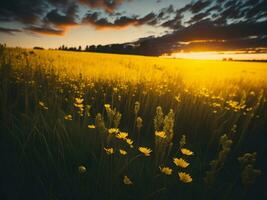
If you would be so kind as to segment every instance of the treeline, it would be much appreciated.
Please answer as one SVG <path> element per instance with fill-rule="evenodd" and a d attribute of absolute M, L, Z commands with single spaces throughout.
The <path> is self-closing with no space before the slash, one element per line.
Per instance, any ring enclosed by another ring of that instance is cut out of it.
<path fill-rule="evenodd" d="M 143 41 L 139 41 L 131 43 L 116 44 L 100 45 L 88 45 L 84 48 L 81 46 L 76 47 L 74 46 L 61 45 L 60 47 L 54 49 L 50 48 L 48 49 L 51 50 L 74 51 L 85 52 L 94 52 L 103 53 L 124 54 L 134 55 L 155 56 L 159 56 L 165 54 L 166 54 L 166 49 L 165 47 L 170 45 L 167 42 L 165 46 L 160 45 L 160 44 L 153 41 L 145 40 Z M 36 46 L 32 49 L 39 50 L 44 50 L 44 48 L 40 46 Z M 6 45 L 1 43 L 0 48 L 6 47 Z"/>
<path fill-rule="evenodd" d="M 162 48 L 158 48 L 154 45 L 152 45 L 147 42 L 143 42 L 139 43 L 131 43 L 119 44 L 99 45 L 87 45 L 84 49 L 80 46 L 76 47 L 69 47 L 65 45 L 60 46 L 57 50 L 70 51 L 75 51 L 94 52 L 105 53 L 124 54 L 142 55 L 153 56 L 157 56 L 161 55 L 166 52 L 162 51 Z"/>
<path fill-rule="evenodd" d="M 93 52 L 106 53 L 123 54 L 137 54 L 137 50 L 136 52 L 134 46 L 130 45 L 112 44 L 110 45 L 85 45 L 87 46 L 83 49 L 81 46 L 75 47 L 69 47 L 65 45 L 60 46 L 58 49 L 58 50 L 71 51 L 76 51 Z"/>
<path fill-rule="evenodd" d="M 81 46 L 77 47 L 70 47 L 63 45 L 59 47 L 58 50 L 71 51 L 83 51 Z"/>

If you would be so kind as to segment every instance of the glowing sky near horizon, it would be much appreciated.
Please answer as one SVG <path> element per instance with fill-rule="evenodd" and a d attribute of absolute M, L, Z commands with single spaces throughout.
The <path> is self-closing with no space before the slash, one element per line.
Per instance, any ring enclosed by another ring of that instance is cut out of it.
<path fill-rule="evenodd" d="M 84 49 L 88 45 L 108 45 L 109 52 L 123 52 L 125 43 L 131 43 L 133 51 L 129 47 L 127 54 L 136 54 L 158 56 L 166 54 L 181 58 L 212 59 L 221 59 L 226 57 L 236 59 L 267 59 L 267 0 L 156 0 L 33 0 L 2 0 L 0 4 L 0 43 L 4 43 L 11 47 L 20 47 L 31 48 L 36 46 L 47 48 L 57 48 L 63 45 L 70 47 L 76 47 L 80 46 Z M 242 54 L 235 52 L 242 50 Z M 118 46 L 109 44 L 121 44 Z M 229 52 L 223 54 L 220 52 Z"/>
<path fill-rule="evenodd" d="M 187 52 L 173 53 L 172 55 L 168 56 L 164 56 L 162 57 L 176 58 L 185 59 L 204 60 L 221 60 L 225 59 L 242 60 L 266 60 L 267 58 L 267 53 L 253 53 L 237 52 L 233 52 L 229 51 L 231 52 Z"/>

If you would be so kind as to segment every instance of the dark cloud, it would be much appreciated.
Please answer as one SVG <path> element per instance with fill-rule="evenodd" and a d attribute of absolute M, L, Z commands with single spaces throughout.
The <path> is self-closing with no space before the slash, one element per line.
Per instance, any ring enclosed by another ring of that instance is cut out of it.
<path fill-rule="evenodd" d="M 24 29 L 27 31 L 28 31 L 41 34 L 50 35 L 57 35 L 61 36 L 64 35 L 65 31 L 64 29 L 57 29 L 47 26 L 30 26 Z"/>
<path fill-rule="evenodd" d="M 66 27 L 71 26 L 78 25 L 80 22 L 78 14 L 79 10 L 79 5 L 82 5 L 91 8 L 89 9 L 96 8 L 105 11 L 117 18 L 115 19 L 114 23 L 109 22 L 108 18 L 102 18 L 94 19 L 94 15 L 87 15 L 88 22 L 97 27 L 124 27 L 128 25 L 141 23 L 145 23 L 151 15 L 145 16 L 148 18 L 141 19 L 140 23 L 137 18 L 125 16 L 124 17 L 122 13 L 114 12 L 116 8 L 117 8 L 123 3 L 131 0 L 3 0 L 0 4 L 0 21 L 9 22 L 18 22 L 26 26 L 26 29 L 33 32 L 42 33 L 48 33 L 58 35 L 62 35 L 62 31 L 66 30 Z M 155 22 L 150 21 L 151 25 L 155 23 Z"/>
<path fill-rule="evenodd" d="M 266 17 L 267 13 L 267 1 L 265 0 L 217 0 L 215 4 L 212 5 L 214 6 L 209 7 L 206 12 L 216 12 L 216 14 L 213 13 L 214 19 L 214 21 L 222 24 L 223 23 L 225 24 L 230 21 L 233 23 L 240 21 L 256 21 Z"/>
<path fill-rule="evenodd" d="M 216 12 L 219 13 L 222 9 L 222 5 L 220 4 L 216 4 L 211 6 L 206 10 L 206 13 Z"/>
<path fill-rule="evenodd" d="M 180 47 L 183 51 L 235 51 L 239 50 L 243 51 L 256 49 L 259 48 L 267 48 L 267 37 L 260 37 L 258 38 L 247 38 L 231 40 L 223 41 L 215 41 L 191 42 L 188 44 L 184 45 Z"/>
<path fill-rule="evenodd" d="M 79 0 L 79 2 L 84 4 L 92 8 L 97 8 L 104 9 L 106 12 L 111 13 L 122 4 L 125 0 Z"/>
<path fill-rule="evenodd" d="M 217 26 L 211 21 L 205 20 L 185 28 L 179 31 L 160 37 L 151 39 L 152 38 L 147 39 L 147 43 L 150 48 L 154 53 L 154 55 L 160 55 L 163 53 L 170 53 L 175 51 L 187 49 L 188 50 L 193 50 L 197 49 L 197 46 L 200 50 L 200 45 L 202 45 L 202 50 L 215 50 L 216 45 L 221 49 L 225 49 L 230 48 L 234 50 L 245 48 L 254 47 L 252 48 L 261 47 L 267 47 L 267 41 L 266 43 L 267 33 L 267 21 L 250 23 L 246 22 L 234 24 L 229 25 Z M 193 41 L 203 41 L 200 43 L 196 43 Z M 154 49 L 157 49 L 157 52 L 155 53 Z M 208 46 L 212 44 L 214 46 Z M 190 43 L 186 45 L 183 44 Z"/>
<path fill-rule="evenodd" d="M 107 18 L 101 18 L 91 24 L 94 25 L 97 29 L 114 28 L 122 28 L 127 27 L 127 26 L 136 24 L 137 19 L 124 16 L 120 17 L 113 22 L 109 22 Z"/>
<path fill-rule="evenodd" d="M 183 10 L 181 9 L 179 10 L 177 10 L 175 14 L 175 17 L 162 23 L 161 26 L 164 27 L 171 28 L 169 29 L 177 30 L 183 27 L 182 23 L 183 15 L 182 16 Z"/>
<path fill-rule="evenodd" d="M 243 12 L 240 12 L 242 6 L 240 2 L 238 1 L 229 1 L 231 4 L 227 6 L 225 10 L 221 12 L 220 17 L 226 19 L 238 19 L 242 17 L 243 17 Z"/>
<path fill-rule="evenodd" d="M 183 7 L 179 9 L 175 10 L 173 10 L 174 17 L 165 21 L 161 23 L 161 26 L 170 28 L 170 29 L 174 30 L 178 30 L 182 28 L 183 28 L 182 21 L 184 17 L 184 13 L 197 9 L 192 7 L 198 7 L 198 5 L 196 6 L 194 5 L 198 2 L 194 3 L 191 3 L 187 4 Z"/>
<path fill-rule="evenodd" d="M 47 2 L 43 0 L 4 0 L 0 2 L 0 20 L 3 21 L 18 21 L 24 23 L 34 23 L 38 21 L 41 15 L 45 13 L 47 8 Z"/>
<path fill-rule="evenodd" d="M 10 34 L 14 34 L 16 32 L 21 32 L 21 30 L 20 29 L 16 29 L 8 28 L 0 27 L 0 32 Z"/>
<path fill-rule="evenodd" d="M 78 17 L 76 13 L 77 13 L 78 7 L 76 4 L 71 4 L 71 5 L 67 7 L 65 12 L 64 14 L 60 14 L 58 9 L 54 9 L 48 13 L 47 14 L 44 19 L 46 23 L 51 23 L 57 26 L 66 26 L 75 25 L 77 24 L 76 19 Z"/>
<path fill-rule="evenodd" d="M 184 17 L 184 13 L 190 13 L 193 15 L 189 21 L 186 22 L 189 24 L 193 24 L 198 22 L 206 18 L 212 19 L 215 24 L 221 24 L 234 23 L 248 21 L 255 21 L 260 20 L 267 16 L 267 0 L 216 0 L 218 1 L 212 0 L 199 0 L 190 3 L 184 6 L 183 8 L 176 10 L 176 16 L 163 22 L 162 26 L 171 28 L 171 29 L 175 30 L 180 27 L 181 21 Z"/>
<path fill-rule="evenodd" d="M 259 22 L 245 22 L 227 25 L 215 25 L 211 20 L 205 20 L 189 26 L 169 34 L 159 37 L 151 37 L 143 38 L 131 44 L 126 44 L 116 45 L 116 49 L 112 48 L 115 46 L 103 46 L 96 51 L 100 52 L 104 51 L 104 52 L 140 54 L 142 55 L 159 56 L 163 54 L 170 54 L 174 52 L 178 52 L 179 50 L 188 51 L 215 51 L 224 50 L 222 51 L 231 50 L 251 50 L 261 48 L 267 48 L 267 21 Z M 132 48 L 126 48 L 127 46 Z"/>
<path fill-rule="evenodd" d="M 123 28 L 131 25 L 136 26 L 140 26 L 145 24 L 154 25 L 157 23 L 157 16 L 152 12 L 143 17 L 134 16 L 132 17 L 122 16 L 117 18 L 112 22 L 111 22 L 106 18 L 100 17 L 100 12 L 90 12 L 86 14 L 82 21 L 83 24 L 89 24 L 93 26 L 97 29 L 114 29 Z"/>
<path fill-rule="evenodd" d="M 64 30 L 65 30 L 64 26 L 75 25 L 77 16 L 78 6 L 72 2 L 74 0 L 5 0 L 0 3 L 0 21 L 9 22 L 18 22 L 26 26 L 25 30 L 26 30 L 38 33 L 51 34 L 58 35 L 62 35 Z M 50 28 L 54 26 L 57 28 Z"/>
<path fill-rule="evenodd" d="M 151 25 L 156 25 L 158 21 L 157 22 L 157 18 L 156 14 L 155 14 L 152 12 L 143 17 L 138 19 L 137 22 L 138 25 L 142 25 L 146 24 Z"/>
<path fill-rule="evenodd" d="M 74 0 L 45 0 L 48 2 L 52 5 L 60 6 L 69 5 L 67 4 L 72 4 L 76 1 Z"/>
<path fill-rule="evenodd" d="M 158 15 L 158 19 L 162 19 L 160 20 L 168 18 L 169 16 L 175 12 L 174 6 L 172 5 L 167 6 L 169 7 L 163 8 L 161 9 Z"/>
<path fill-rule="evenodd" d="M 267 15 L 267 1 L 265 0 L 249 0 L 248 3 L 251 6 L 246 7 L 245 17 L 251 21 L 251 20 L 255 20 L 258 19 L 262 17 L 266 17 Z"/>
<path fill-rule="evenodd" d="M 172 40 L 181 41 L 185 42 L 195 40 L 226 40 L 242 38 L 250 37 L 254 36 L 258 36 L 258 37 L 267 35 L 267 21 L 261 22 L 248 23 L 246 22 L 234 24 L 229 25 L 219 26 L 214 25 L 212 21 L 208 20 L 205 20 L 193 25 L 186 28 L 180 31 L 178 31 L 172 34 Z"/>
<path fill-rule="evenodd" d="M 101 17 L 101 13 L 99 12 L 90 12 L 86 14 L 82 21 L 83 24 L 89 24 L 93 26 L 97 29 L 114 28 L 122 28 L 130 25 L 131 24 L 135 23 L 136 20 L 137 19 L 124 16 L 118 18 L 113 22 L 108 21 L 108 19 L 103 17 Z"/>
<path fill-rule="evenodd" d="M 116 12 L 108 13 L 108 16 L 113 17 L 117 17 L 125 15 L 126 12 L 125 11 L 123 12 Z"/>
<path fill-rule="evenodd" d="M 210 0 L 200 0 L 192 4 L 191 8 L 190 6 L 190 11 L 193 13 L 197 13 L 201 11 L 205 8 L 210 5 L 212 1 Z"/>
<path fill-rule="evenodd" d="M 202 20 L 206 17 L 210 15 L 208 14 L 210 13 L 203 12 L 199 13 L 193 16 L 187 23 L 191 24 L 194 23 L 198 22 Z"/>

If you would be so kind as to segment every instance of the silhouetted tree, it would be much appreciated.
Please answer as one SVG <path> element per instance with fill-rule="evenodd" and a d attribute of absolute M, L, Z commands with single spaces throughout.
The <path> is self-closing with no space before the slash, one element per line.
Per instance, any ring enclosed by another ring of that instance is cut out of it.
<path fill-rule="evenodd" d="M 33 47 L 33 49 L 40 50 L 45 50 L 43 49 L 45 48 L 41 47 L 35 46 L 37 47 Z"/>

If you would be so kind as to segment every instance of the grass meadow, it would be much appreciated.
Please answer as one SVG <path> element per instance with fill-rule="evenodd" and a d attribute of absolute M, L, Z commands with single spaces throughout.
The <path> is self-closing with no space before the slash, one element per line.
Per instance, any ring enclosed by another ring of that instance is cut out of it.
<path fill-rule="evenodd" d="M 266 145 L 267 117 L 267 63 L 182 60 L 151 57 L 56 51 L 1 48 L 0 53 L 0 151 L 1 199 L 49 199 L 53 200 L 84 199 L 205 199 L 267 199 L 266 187 L 267 149 Z"/>

